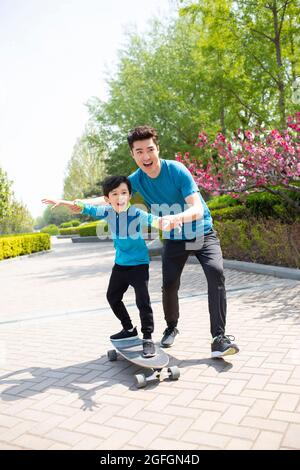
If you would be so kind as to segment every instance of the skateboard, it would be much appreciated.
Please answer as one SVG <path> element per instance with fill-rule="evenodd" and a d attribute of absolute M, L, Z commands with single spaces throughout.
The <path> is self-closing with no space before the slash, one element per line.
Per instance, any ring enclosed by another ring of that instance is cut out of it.
<path fill-rule="evenodd" d="M 152 370 L 152 373 L 149 377 L 144 374 L 139 374 L 135 375 L 135 379 L 137 388 L 142 388 L 146 386 L 148 382 L 156 381 L 156 380 L 160 381 L 165 378 L 169 378 L 172 380 L 177 380 L 180 375 L 180 371 L 177 366 L 167 367 L 169 362 L 169 357 L 159 346 L 155 345 L 156 351 L 156 356 L 149 358 L 145 358 L 142 356 L 143 348 L 143 340 L 139 338 L 134 339 L 122 340 L 110 340 L 115 349 L 107 352 L 108 359 L 111 361 L 117 360 L 119 354 L 128 361 L 143 368 Z"/>

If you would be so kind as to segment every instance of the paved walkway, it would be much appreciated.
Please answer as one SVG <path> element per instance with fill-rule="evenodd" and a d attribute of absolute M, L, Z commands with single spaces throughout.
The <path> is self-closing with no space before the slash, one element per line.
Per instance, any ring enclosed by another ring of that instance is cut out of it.
<path fill-rule="evenodd" d="M 263 449 L 300 449 L 300 337 L 299 282 L 226 270 L 229 311 L 227 333 L 236 335 L 241 352 L 224 360 L 211 360 L 206 285 L 201 268 L 194 264 L 187 264 L 182 278 L 180 335 L 170 352 L 171 364 L 180 366 L 181 376 L 178 381 L 150 385 L 145 389 L 135 389 L 133 375 L 139 370 L 123 360 L 112 363 L 107 360 L 106 352 L 110 347 L 108 336 L 119 329 L 119 325 L 107 306 L 105 294 L 113 258 L 111 243 L 73 244 L 68 240 L 54 241 L 52 253 L 0 262 L 1 307 L 0 316 L 0 449 Z M 160 288 L 161 283 L 160 262 L 158 258 L 152 262 L 150 287 L 156 322 L 155 341 L 159 340 L 164 327 Z M 126 300 L 135 322 L 139 326 L 132 290 L 127 292 Z"/>

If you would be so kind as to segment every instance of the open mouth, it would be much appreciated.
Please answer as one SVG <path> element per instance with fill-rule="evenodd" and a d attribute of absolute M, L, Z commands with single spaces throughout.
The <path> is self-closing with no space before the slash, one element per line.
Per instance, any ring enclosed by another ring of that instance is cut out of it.
<path fill-rule="evenodd" d="M 151 167 L 153 163 L 152 160 L 151 162 L 143 163 L 143 166 L 147 168 Z"/>

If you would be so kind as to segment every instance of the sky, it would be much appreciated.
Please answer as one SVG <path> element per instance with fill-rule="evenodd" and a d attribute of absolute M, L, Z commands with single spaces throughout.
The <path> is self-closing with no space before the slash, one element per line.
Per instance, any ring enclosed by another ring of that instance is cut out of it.
<path fill-rule="evenodd" d="M 153 16 L 167 18 L 174 13 L 174 2 L 170 0 L 0 0 L 0 166 L 13 182 L 13 189 L 16 199 L 23 202 L 34 217 L 41 215 L 45 207 L 40 201 L 44 198 L 62 198 L 63 182 L 67 165 L 77 138 L 81 136 L 88 119 L 88 112 L 85 104 L 93 95 L 103 99 L 107 98 L 106 72 L 117 63 L 117 52 L 126 42 L 126 30 L 135 27 L 140 34 L 147 30 L 149 21 Z"/>

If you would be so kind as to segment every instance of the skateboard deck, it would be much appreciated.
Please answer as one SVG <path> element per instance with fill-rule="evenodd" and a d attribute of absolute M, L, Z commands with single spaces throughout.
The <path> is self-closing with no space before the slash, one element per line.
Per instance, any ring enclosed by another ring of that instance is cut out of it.
<path fill-rule="evenodd" d="M 155 380 L 161 381 L 163 377 L 167 377 L 173 380 L 178 380 L 180 373 L 178 366 L 169 367 L 165 373 L 164 370 L 169 362 L 169 355 L 157 345 L 155 345 L 156 355 L 149 358 L 142 357 L 143 347 L 143 340 L 139 338 L 134 339 L 124 340 L 110 340 L 115 349 L 107 352 L 108 359 L 111 361 L 117 360 L 118 353 L 128 361 L 140 367 L 152 370 L 152 374 L 146 377 L 144 374 L 139 374 L 135 375 L 137 388 L 141 388 L 146 386 L 148 382 L 157 381 Z"/>
<path fill-rule="evenodd" d="M 110 340 L 115 349 L 126 359 L 134 364 L 144 368 L 148 368 L 157 369 L 162 368 L 168 365 L 169 361 L 169 356 L 159 347 L 155 344 L 156 355 L 150 358 L 146 358 L 142 356 L 143 348 L 143 340 L 139 338 L 135 339 L 129 340 Z"/>

